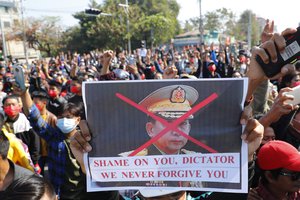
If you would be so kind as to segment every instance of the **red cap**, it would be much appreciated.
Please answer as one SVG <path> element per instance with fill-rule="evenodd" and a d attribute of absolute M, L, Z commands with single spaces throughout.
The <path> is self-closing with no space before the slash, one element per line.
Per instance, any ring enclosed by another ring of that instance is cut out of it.
<path fill-rule="evenodd" d="M 298 150 L 294 147 L 288 143 L 278 140 L 274 140 L 276 141 L 271 141 L 262 146 L 260 150 L 259 151 L 257 159 L 258 159 L 258 163 L 259 167 L 263 170 L 270 170 L 282 168 L 287 169 L 291 171 L 296 171 L 300 172 L 300 154 Z"/>

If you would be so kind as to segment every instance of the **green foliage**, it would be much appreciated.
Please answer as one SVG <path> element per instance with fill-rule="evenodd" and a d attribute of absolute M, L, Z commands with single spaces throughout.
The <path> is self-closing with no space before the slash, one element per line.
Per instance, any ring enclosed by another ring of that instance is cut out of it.
<path fill-rule="evenodd" d="M 213 31 L 216 30 L 220 30 L 221 26 L 220 28 L 220 22 L 221 24 L 220 19 L 218 13 L 213 11 L 214 12 L 208 12 L 205 14 L 204 23 L 204 28 L 205 30 L 209 30 Z"/>
<path fill-rule="evenodd" d="M 208 12 L 205 14 L 203 19 L 204 23 L 204 29 L 210 31 L 217 31 L 222 34 L 226 36 L 234 36 L 238 40 L 243 41 L 247 41 L 248 26 L 249 22 L 249 14 L 251 14 L 251 26 L 252 34 L 251 36 L 252 44 L 257 44 L 260 36 L 260 32 L 258 23 L 256 19 L 256 15 L 251 11 L 247 10 L 243 12 L 237 21 L 235 14 L 229 9 L 225 8 L 221 8 L 214 11 Z M 192 30 L 199 29 L 199 18 L 192 18 L 185 22 L 183 29 L 187 32 Z"/>
<path fill-rule="evenodd" d="M 251 37 L 251 43 L 253 44 L 257 44 L 259 41 L 260 36 L 259 27 L 258 23 L 256 19 L 256 15 L 251 11 L 250 10 L 246 10 L 241 14 L 240 18 L 237 23 L 237 26 L 238 34 L 236 34 L 236 38 L 239 40 L 241 40 L 246 41 L 247 39 L 248 28 L 249 20 L 249 16 L 251 16 L 251 28 L 252 32 Z"/>
<path fill-rule="evenodd" d="M 119 46 L 126 46 L 128 39 L 131 39 L 133 48 L 139 47 L 141 40 L 145 40 L 148 44 L 152 43 L 156 44 L 160 44 L 168 41 L 180 32 L 180 26 L 177 20 L 177 16 L 179 12 L 179 6 L 175 0 L 163 0 L 159 1 L 155 0 L 145 0 L 141 1 L 135 0 L 129 0 L 129 7 L 127 12 L 126 8 L 118 6 L 119 3 L 125 4 L 125 0 L 105 0 L 102 5 L 98 4 L 93 0 L 89 3 L 90 8 L 96 8 L 101 10 L 105 13 L 109 13 L 113 16 L 87 16 L 83 11 L 75 14 L 74 17 L 79 20 L 79 27 L 70 29 L 65 33 L 66 35 L 65 45 L 72 50 L 85 51 L 92 49 L 101 48 L 105 49 L 110 48 L 114 49 Z M 127 30 L 127 13 L 129 18 L 129 33 Z M 81 46 L 81 49 L 76 49 L 78 45 Z M 78 44 L 71 44 L 76 41 Z"/>

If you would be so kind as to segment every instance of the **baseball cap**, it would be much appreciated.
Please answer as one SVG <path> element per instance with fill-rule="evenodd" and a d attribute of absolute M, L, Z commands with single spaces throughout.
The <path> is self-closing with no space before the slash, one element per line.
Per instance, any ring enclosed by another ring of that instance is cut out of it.
<path fill-rule="evenodd" d="M 263 170 L 270 170 L 282 168 L 294 171 L 300 172 L 300 154 L 298 150 L 290 144 L 283 141 L 277 140 L 273 141 L 271 141 L 262 146 L 260 150 L 259 151 L 257 158 L 259 167 Z"/>

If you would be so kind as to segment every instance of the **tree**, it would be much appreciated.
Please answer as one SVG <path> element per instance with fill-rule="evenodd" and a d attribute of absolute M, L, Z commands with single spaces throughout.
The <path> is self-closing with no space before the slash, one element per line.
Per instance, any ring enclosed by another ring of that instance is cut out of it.
<path fill-rule="evenodd" d="M 259 40 L 260 36 L 259 30 L 259 26 L 257 21 L 256 16 L 253 12 L 249 10 L 245 10 L 241 15 L 240 18 L 237 23 L 237 33 L 239 33 L 235 35 L 238 40 L 240 40 L 247 41 L 247 37 L 249 21 L 249 16 L 251 16 L 251 22 L 252 20 L 251 27 L 252 32 L 251 37 L 251 43 L 253 44 L 257 44 Z"/>
<path fill-rule="evenodd" d="M 112 14 L 111 17 L 98 15 L 94 17 L 88 16 L 83 12 L 76 13 L 74 17 L 79 20 L 80 27 L 77 29 L 73 28 L 68 30 L 66 34 L 67 40 L 69 42 L 73 41 L 72 37 L 80 37 L 81 40 L 77 41 L 82 44 L 82 51 L 98 48 L 115 48 L 119 46 L 126 46 L 128 38 L 131 38 L 133 48 L 140 47 L 140 41 L 145 39 L 148 44 L 154 42 L 160 44 L 168 41 L 180 32 L 180 26 L 177 20 L 177 16 L 179 12 L 179 6 L 175 0 L 163 0 L 159 1 L 155 0 L 146 0 L 142 1 L 134 0 L 129 0 L 129 10 L 128 14 L 130 23 L 130 31 L 128 34 L 126 26 L 127 15 L 126 10 L 118 5 L 120 3 L 125 3 L 119 0 L 106 0 L 102 5 L 98 4 L 94 1 L 90 1 L 90 8 L 95 8 L 103 11 L 103 12 Z M 65 44 L 70 47 L 75 45 Z"/>
<path fill-rule="evenodd" d="M 205 14 L 204 23 L 204 29 L 206 30 L 215 31 L 215 30 L 219 31 L 221 29 L 220 25 L 221 23 L 220 18 L 217 12 L 213 11 L 212 12 L 208 12 Z"/>
<path fill-rule="evenodd" d="M 206 30 L 213 31 L 218 31 L 222 33 L 232 33 L 234 29 L 236 22 L 235 16 L 233 12 L 229 9 L 225 8 L 221 8 L 214 11 L 208 12 L 205 14 L 204 23 L 204 27 Z"/>
<path fill-rule="evenodd" d="M 220 8 L 222 9 L 217 9 L 216 12 L 217 12 L 220 19 L 220 32 L 230 35 L 233 35 L 234 33 L 236 22 L 236 17 L 234 13 L 229 9 L 225 8 Z"/>
<path fill-rule="evenodd" d="M 191 31 L 195 29 L 195 26 L 192 25 L 189 20 L 186 20 L 184 24 L 183 30 L 184 32 L 188 32 Z"/>
<path fill-rule="evenodd" d="M 26 19 L 25 28 L 25 32 L 28 45 L 31 48 L 37 49 L 48 56 L 54 55 L 58 53 L 58 52 L 61 47 L 61 43 L 60 39 L 62 34 L 62 29 L 59 25 L 60 19 L 59 17 L 42 17 L 41 19 L 31 18 Z M 23 40 L 23 28 L 19 24 L 15 24 L 13 28 L 13 32 L 18 33 L 14 35 L 12 39 L 18 39 Z"/>
<path fill-rule="evenodd" d="M 155 14 L 157 15 L 145 16 L 140 20 L 139 29 L 140 30 L 141 30 L 145 33 L 149 32 L 151 33 L 152 31 L 152 36 L 151 41 L 155 44 L 166 42 L 170 39 L 170 35 L 175 35 L 176 30 L 174 24 L 176 24 L 176 21 L 164 16 L 160 14 Z M 159 43 L 156 42 L 159 41 Z"/>
<path fill-rule="evenodd" d="M 252 30 L 251 40 L 252 44 L 257 44 L 259 40 L 260 33 L 259 26 L 257 21 L 256 16 L 252 11 L 248 10 L 245 11 L 240 15 L 237 21 L 235 14 L 229 9 L 225 8 L 221 8 L 214 11 L 208 12 L 205 14 L 204 21 L 204 29 L 210 31 L 217 31 L 225 36 L 234 36 L 238 40 L 243 41 L 247 41 L 247 37 L 249 20 L 249 16 L 251 16 L 251 32 Z M 185 22 L 184 29 L 186 31 L 190 31 L 192 27 L 199 28 L 199 18 L 192 18 Z"/>

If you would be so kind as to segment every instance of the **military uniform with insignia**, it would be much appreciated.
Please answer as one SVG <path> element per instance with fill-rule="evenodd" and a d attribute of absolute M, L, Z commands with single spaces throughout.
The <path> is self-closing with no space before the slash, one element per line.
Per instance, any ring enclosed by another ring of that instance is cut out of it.
<path fill-rule="evenodd" d="M 141 101 L 138 103 L 149 111 L 161 118 L 168 121 L 176 120 L 190 110 L 192 105 L 197 101 L 198 97 L 198 92 L 193 87 L 185 85 L 172 85 L 163 87 L 153 92 Z M 170 133 L 175 131 L 169 131 L 164 135 L 171 134 L 169 135 L 176 134 L 179 136 L 170 136 L 170 141 L 167 139 L 163 139 L 167 142 L 159 142 L 163 136 L 153 143 L 153 144 L 134 155 L 137 156 L 157 155 L 178 154 L 190 154 L 195 152 L 187 150 L 182 147 L 187 143 L 187 139 L 177 133 Z M 136 183 L 139 185 L 142 185 L 156 187 L 166 187 L 183 186 L 201 187 L 201 182 L 189 182 L 167 181 L 151 181 L 149 182 Z M 153 130 L 156 130 L 154 123 L 159 123 L 152 118 L 153 122 L 148 122 L 154 125 L 146 125 L 146 130 L 151 139 L 162 130 L 157 131 L 157 133 Z M 189 135 L 190 127 L 189 123 L 186 125 L 182 125 L 182 131 Z M 164 149 L 168 149 L 167 145 L 164 146 L 160 144 L 171 144 L 170 149 L 174 149 L 174 152 L 170 153 L 171 152 L 164 151 Z M 129 156 L 134 150 L 125 152 L 118 154 L 123 157 Z M 194 117 L 191 115 L 186 118 L 186 122 Z M 179 139 L 173 139 L 175 138 L 181 138 Z M 177 149 L 176 147 L 181 147 Z"/>

